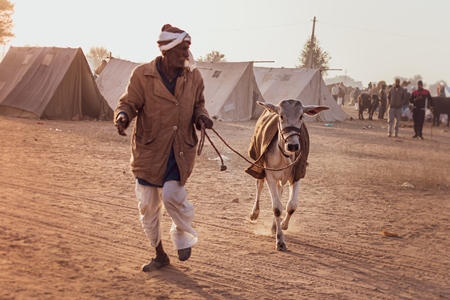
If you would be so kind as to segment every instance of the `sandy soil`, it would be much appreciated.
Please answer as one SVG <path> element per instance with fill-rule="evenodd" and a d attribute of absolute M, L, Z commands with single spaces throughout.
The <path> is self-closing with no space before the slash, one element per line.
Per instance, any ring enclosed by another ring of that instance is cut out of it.
<path fill-rule="evenodd" d="M 0 299 L 450 299 L 450 188 L 450 131 L 447 127 L 433 128 L 426 124 L 424 141 L 412 139 L 413 131 L 410 122 L 403 122 L 399 138 L 387 138 L 386 121 L 351 120 L 327 126 L 320 122 L 308 123 L 311 140 L 311 150 L 306 178 L 302 180 L 298 209 L 285 233 L 288 251 L 280 252 L 275 250 L 275 238 L 271 233 L 272 215 L 268 190 L 264 189 L 259 220 L 250 221 L 248 217 L 254 201 L 255 181 L 243 171 L 249 164 L 232 152 L 210 131 L 210 136 L 221 153 L 231 159 L 226 161 L 227 170 L 221 173 L 217 155 L 206 140 L 202 154 L 197 159 L 195 170 L 187 185 L 190 200 L 196 207 L 195 227 L 200 238 L 189 261 L 179 262 L 169 240 L 170 217 L 164 216 L 164 242 L 172 262 L 170 266 L 151 273 L 143 273 L 139 268 L 154 255 L 140 226 L 132 176 L 129 170 L 129 137 L 118 136 L 112 123 L 106 122 L 28 120 L 0 117 L 0 269 Z M 216 123 L 215 128 L 232 147 L 246 155 L 255 120 L 246 122 Z M 357 115 L 353 108 L 345 107 L 346 112 L 354 119 Z M 391 238 L 380 233 L 384 230 L 399 235 Z"/>

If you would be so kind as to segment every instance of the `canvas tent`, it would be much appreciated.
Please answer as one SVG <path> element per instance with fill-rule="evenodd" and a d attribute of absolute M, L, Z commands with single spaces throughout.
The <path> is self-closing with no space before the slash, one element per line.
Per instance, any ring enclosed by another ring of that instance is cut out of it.
<path fill-rule="evenodd" d="M 104 120 L 113 118 L 113 113 L 98 89 L 86 59 L 81 48 L 33 47 L 11 47 L 0 64 L 0 114 L 10 116 L 32 118 L 57 119 L 82 119 L 86 117 Z"/>
<path fill-rule="evenodd" d="M 255 80 L 252 62 L 218 62 L 214 63 L 208 62 L 196 62 L 198 68 L 201 73 L 204 80 L 205 87 L 204 96 L 205 94 L 206 107 L 211 117 L 225 121 L 244 121 L 259 117 L 263 111 L 263 108 L 255 102 L 258 101 L 265 102 Z"/>
<path fill-rule="evenodd" d="M 130 78 L 133 71 L 140 63 L 133 62 L 116 58 L 114 58 L 109 60 L 105 67 L 99 76 L 96 80 L 97 85 L 101 93 L 108 103 L 109 107 L 114 110 L 117 105 L 120 98 L 125 92 Z"/>
<path fill-rule="evenodd" d="M 284 99 L 296 99 L 301 100 L 304 105 L 322 105 L 327 106 L 331 109 L 323 111 L 314 117 L 307 116 L 307 120 L 321 121 L 323 122 L 344 121 L 346 118 L 346 114 L 338 105 L 332 96 L 325 83 L 321 75 L 320 70 L 316 69 L 292 68 L 278 68 L 254 67 L 254 74 L 260 90 L 266 102 L 277 104 Z"/>

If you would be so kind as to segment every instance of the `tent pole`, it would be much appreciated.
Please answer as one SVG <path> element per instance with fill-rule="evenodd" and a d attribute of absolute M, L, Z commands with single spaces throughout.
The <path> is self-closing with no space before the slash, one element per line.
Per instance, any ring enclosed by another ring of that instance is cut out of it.
<path fill-rule="evenodd" d="M 314 39 L 315 25 L 316 21 L 316 17 L 314 15 L 313 24 L 312 33 L 311 37 L 309 53 L 308 54 L 307 63 L 306 67 L 309 69 L 312 69 L 313 67 L 313 57 Z"/>

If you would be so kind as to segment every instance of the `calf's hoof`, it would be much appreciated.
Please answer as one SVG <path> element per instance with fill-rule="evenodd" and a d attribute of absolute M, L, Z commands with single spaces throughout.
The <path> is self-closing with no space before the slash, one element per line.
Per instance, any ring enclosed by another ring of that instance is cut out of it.
<path fill-rule="evenodd" d="M 259 217 L 259 212 L 255 212 L 251 214 L 250 213 L 250 217 L 249 215 L 250 220 L 254 221 L 255 220 Z"/>
<path fill-rule="evenodd" d="M 277 247 L 276 247 L 278 251 L 286 251 L 287 249 L 286 244 L 283 242 L 277 242 Z"/>

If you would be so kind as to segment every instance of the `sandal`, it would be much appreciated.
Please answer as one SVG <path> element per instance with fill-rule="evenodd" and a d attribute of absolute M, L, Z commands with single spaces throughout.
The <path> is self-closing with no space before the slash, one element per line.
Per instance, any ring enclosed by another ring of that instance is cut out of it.
<path fill-rule="evenodd" d="M 160 262 L 161 261 L 156 261 L 156 260 L 152 258 L 152 259 L 149 263 L 142 266 L 142 271 L 147 272 L 157 270 L 165 266 L 170 264 L 170 260 L 167 254 L 166 253 L 164 260 Z"/>

